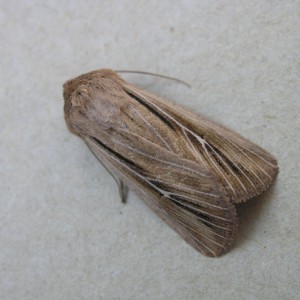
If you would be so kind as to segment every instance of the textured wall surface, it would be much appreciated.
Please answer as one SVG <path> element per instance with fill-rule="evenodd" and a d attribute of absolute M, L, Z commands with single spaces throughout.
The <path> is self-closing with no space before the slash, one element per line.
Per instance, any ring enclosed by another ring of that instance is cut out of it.
<path fill-rule="evenodd" d="M 1 1 L 0 20 L 0 94 L 0 177 L 0 299 L 7 299 L 276 299 L 295 299 L 299 297 L 300 259 L 300 199 L 300 138 L 300 1 L 225 1 L 198 0 L 190 1 L 140 1 L 135 0 L 113 1 Z M 190 83 L 194 88 L 189 90 L 174 83 L 141 76 L 133 76 L 139 83 L 233 129 L 267 149 L 279 159 L 280 173 L 272 189 L 265 195 L 248 203 L 240 210 L 241 226 L 239 235 L 230 252 L 215 260 L 200 255 L 158 218 L 132 193 L 126 206 L 120 202 L 117 188 L 113 180 L 80 140 L 67 131 L 63 117 L 62 85 L 65 80 L 85 72 L 104 67 L 115 69 L 144 70 L 177 77 Z"/>

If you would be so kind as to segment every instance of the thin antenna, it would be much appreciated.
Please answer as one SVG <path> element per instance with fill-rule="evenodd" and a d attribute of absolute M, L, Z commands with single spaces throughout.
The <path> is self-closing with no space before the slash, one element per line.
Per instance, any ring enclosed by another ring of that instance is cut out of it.
<path fill-rule="evenodd" d="M 141 71 L 122 70 L 117 70 L 114 72 L 121 73 L 128 73 L 141 74 L 146 75 L 155 76 L 171 80 L 175 81 L 184 85 L 190 88 L 192 87 L 187 83 L 179 79 L 172 77 L 167 76 L 154 73 Z"/>

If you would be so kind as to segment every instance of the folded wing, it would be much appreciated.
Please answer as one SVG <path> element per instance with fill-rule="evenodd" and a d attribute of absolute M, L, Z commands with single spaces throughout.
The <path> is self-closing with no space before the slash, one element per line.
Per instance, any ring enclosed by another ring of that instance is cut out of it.
<path fill-rule="evenodd" d="M 226 196 L 222 186 L 218 184 L 215 175 L 199 164 L 181 157 L 133 133 L 122 131 L 122 133 L 102 133 L 102 141 L 92 137 L 88 137 L 84 140 L 97 157 L 123 181 L 132 189 L 139 194 L 153 210 L 182 236 L 185 240 L 202 253 L 209 256 L 218 256 L 228 248 L 237 230 L 237 221 L 235 207 Z"/>
<path fill-rule="evenodd" d="M 180 149 L 177 154 L 186 158 L 205 165 L 210 170 L 214 173 L 218 181 L 221 182 L 227 194 L 232 201 L 236 203 L 242 202 L 260 194 L 268 188 L 275 178 L 278 171 L 277 163 L 275 158 L 265 150 L 230 130 L 195 114 L 183 108 L 130 85 L 125 85 L 124 89 L 129 93 L 142 101 L 163 118 L 172 125 L 177 136 L 173 141 L 183 141 Z"/>

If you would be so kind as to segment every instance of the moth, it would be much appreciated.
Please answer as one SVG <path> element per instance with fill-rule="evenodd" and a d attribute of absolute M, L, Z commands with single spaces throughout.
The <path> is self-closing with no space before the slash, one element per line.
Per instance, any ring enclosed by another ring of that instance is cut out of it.
<path fill-rule="evenodd" d="M 70 131 L 84 140 L 89 148 L 118 181 L 122 197 L 125 198 L 125 187 L 128 187 L 140 196 L 150 208 L 179 234 L 187 242 L 204 255 L 215 257 L 221 255 L 228 249 L 235 237 L 238 229 L 238 220 L 235 205 L 264 193 L 273 181 L 278 171 L 277 161 L 271 154 L 231 130 L 133 85 L 125 81 L 114 71 L 107 69 L 101 69 L 84 74 L 65 83 L 63 92 L 65 121 Z"/>

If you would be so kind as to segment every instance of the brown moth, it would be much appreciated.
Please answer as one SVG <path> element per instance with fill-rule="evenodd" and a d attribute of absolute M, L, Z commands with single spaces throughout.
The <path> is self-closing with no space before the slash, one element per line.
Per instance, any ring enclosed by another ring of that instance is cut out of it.
<path fill-rule="evenodd" d="M 64 83 L 64 103 L 65 120 L 70 131 L 83 139 L 94 154 L 118 179 L 120 187 L 127 186 L 138 194 L 154 211 L 159 216 L 196 249 L 207 256 L 218 256 L 225 252 L 235 237 L 238 227 L 235 204 L 243 202 L 264 192 L 273 181 L 278 171 L 276 159 L 263 149 L 230 130 L 190 111 L 128 83 L 111 70 L 101 69 L 80 76 Z"/>

